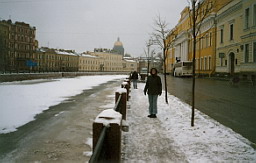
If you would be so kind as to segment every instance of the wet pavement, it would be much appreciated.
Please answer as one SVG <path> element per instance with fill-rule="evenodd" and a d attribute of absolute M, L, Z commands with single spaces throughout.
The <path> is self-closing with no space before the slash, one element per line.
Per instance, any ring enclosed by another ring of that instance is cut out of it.
<path fill-rule="evenodd" d="M 198 78 L 196 79 L 195 100 L 195 108 L 206 114 L 219 122 L 224 125 L 232 129 L 236 132 L 240 134 L 254 143 L 256 143 L 256 86 L 252 86 L 252 84 L 248 82 L 241 82 L 234 84 L 232 84 L 228 81 Z M 192 78 L 176 78 L 171 76 L 167 76 L 168 92 L 173 95 L 176 96 L 184 101 L 189 104 L 191 104 Z M 195 123 L 196 126 L 196 120 Z"/>

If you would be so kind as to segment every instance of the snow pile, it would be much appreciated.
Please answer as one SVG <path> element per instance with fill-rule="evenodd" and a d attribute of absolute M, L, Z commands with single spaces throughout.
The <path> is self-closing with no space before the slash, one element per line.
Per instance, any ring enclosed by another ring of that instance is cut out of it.
<path fill-rule="evenodd" d="M 181 101 L 177 98 L 171 95 L 168 95 L 169 104 L 165 103 L 164 95 L 158 98 L 158 118 L 148 118 L 148 97 L 143 95 L 143 89 L 145 84 L 139 83 L 138 86 L 139 89 L 132 89 L 131 94 L 131 99 L 129 102 L 131 106 L 131 110 L 128 110 L 127 119 L 130 128 L 130 132 L 124 136 L 127 141 L 125 148 L 126 155 L 124 159 L 128 162 L 138 161 L 139 162 L 182 162 L 186 161 L 193 162 L 256 162 L 256 151 L 250 146 L 251 142 L 241 136 L 230 129 L 224 126 L 212 119 L 208 116 L 198 111 L 195 114 L 195 127 L 191 127 L 191 106 Z"/>
<path fill-rule="evenodd" d="M 97 86 L 112 80 L 123 79 L 127 77 L 126 75 L 102 75 L 100 76 L 85 76 L 74 78 L 65 78 L 57 80 L 40 80 L 42 81 L 36 80 L 33 84 L 33 80 L 29 81 L 16 82 L 0 83 L 0 105 L 1 103 L 0 112 L 0 133 L 6 133 L 14 131 L 19 127 L 33 120 L 34 120 L 35 115 L 42 113 L 42 111 L 47 110 L 51 106 L 57 105 L 69 97 L 82 93 L 83 90 L 87 90 L 92 88 L 93 86 Z"/>
<path fill-rule="evenodd" d="M 118 112 L 117 112 L 113 109 L 105 109 L 107 110 L 103 110 L 96 118 L 94 122 L 97 123 L 102 123 L 104 126 L 109 127 L 111 123 L 121 125 L 121 123 L 122 115 Z"/>
<path fill-rule="evenodd" d="M 127 90 L 124 88 L 120 88 L 115 91 L 118 92 L 120 94 L 127 93 Z"/>

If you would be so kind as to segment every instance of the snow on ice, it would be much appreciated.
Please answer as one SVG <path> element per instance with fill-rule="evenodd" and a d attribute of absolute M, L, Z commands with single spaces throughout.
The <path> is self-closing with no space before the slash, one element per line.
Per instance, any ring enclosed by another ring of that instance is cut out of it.
<path fill-rule="evenodd" d="M 0 102 L 1 106 L 0 111 L 0 133 L 6 133 L 15 131 L 19 127 L 33 120 L 34 120 L 35 115 L 42 113 L 45 110 L 49 109 L 50 106 L 56 105 L 62 102 L 69 97 L 82 93 L 82 91 L 107 82 L 111 80 L 120 79 L 128 76 L 122 75 L 102 75 L 100 76 L 85 76 L 74 78 L 66 78 L 55 80 L 32 80 L 28 81 L 12 82 L 0 83 Z"/>

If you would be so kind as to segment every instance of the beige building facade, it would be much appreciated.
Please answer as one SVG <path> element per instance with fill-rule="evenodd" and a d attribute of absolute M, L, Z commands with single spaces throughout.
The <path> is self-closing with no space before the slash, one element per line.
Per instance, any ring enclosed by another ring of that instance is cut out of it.
<path fill-rule="evenodd" d="M 238 74 L 244 74 L 245 76 L 253 74 L 255 75 L 256 71 L 256 2 L 253 0 L 233 0 L 217 13 L 217 36 L 216 59 L 216 73 L 221 73 L 233 75 Z"/>
<path fill-rule="evenodd" d="M 254 73 L 255 76 L 256 72 L 256 1 L 254 0 L 244 0 L 243 3 L 242 11 L 243 13 L 243 27 L 241 35 L 242 44 L 241 46 L 243 50 L 243 55 L 242 53 L 241 61 L 240 72 L 243 73 Z"/>
<path fill-rule="evenodd" d="M 102 66 L 102 70 L 105 71 L 123 71 L 123 69 L 122 60 L 123 56 L 118 54 L 107 52 L 93 52 L 89 54 L 92 54 L 90 55 L 96 56 L 102 59 L 103 61 Z"/>
<path fill-rule="evenodd" d="M 98 71 L 104 71 L 103 67 L 104 63 L 103 65 L 103 59 L 99 57 L 90 55 L 91 54 L 84 54 L 84 53 L 79 56 L 79 70 L 77 71 L 81 72 Z"/>
<path fill-rule="evenodd" d="M 216 19 L 217 25 L 217 31 L 216 54 L 216 73 L 225 73 L 232 74 L 240 72 L 240 67 L 242 62 L 242 56 L 243 52 L 241 48 L 242 41 L 241 38 L 241 33 L 243 29 L 242 25 L 240 24 L 243 24 L 242 1 L 240 0 L 234 0 L 218 11 Z"/>

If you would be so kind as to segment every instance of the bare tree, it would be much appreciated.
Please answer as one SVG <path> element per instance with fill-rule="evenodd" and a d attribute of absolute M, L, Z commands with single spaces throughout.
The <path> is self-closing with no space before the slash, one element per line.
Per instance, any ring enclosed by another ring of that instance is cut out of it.
<path fill-rule="evenodd" d="M 170 35 L 171 30 L 168 29 L 168 23 L 164 20 L 162 19 L 160 15 L 158 15 L 154 21 L 154 32 L 152 34 L 154 41 L 154 43 L 160 46 L 163 52 L 163 64 L 164 68 L 163 69 L 164 77 L 165 95 L 165 100 L 168 105 L 167 91 L 167 87 L 166 70 L 166 58 L 169 47 L 170 49 L 171 43 L 171 42 L 167 40 L 169 34 Z"/>
<path fill-rule="evenodd" d="M 196 45 L 197 37 L 200 31 L 201 25 L 202 27 L 203 22 L 208 15 L 212 12 L 213 8 L 213 1 L 211 0 L 206 0 L 202 2 L 204 3 L 203 6 L 200 2 L 200 0 L 191 0 L 191 5 L 192 10 L 190 14 L 190 22 L 192 29 L 193 48 L 193 54 L 192 59 L 193 65 L 192 78 L 193 76 L 192 87 L 192 109 L 191 122 L 191 126 L 194 126 L 195 107 L 195 63 L 196 49 Z"/>

